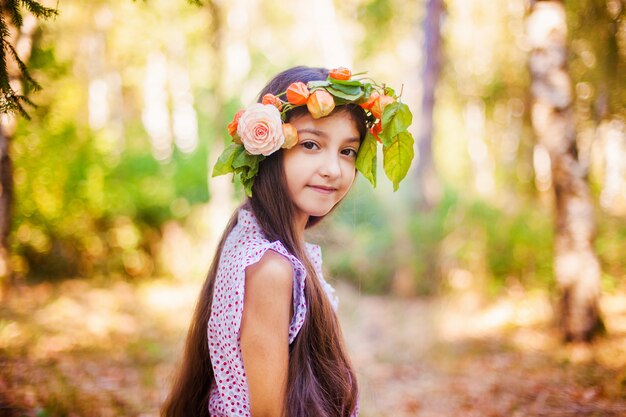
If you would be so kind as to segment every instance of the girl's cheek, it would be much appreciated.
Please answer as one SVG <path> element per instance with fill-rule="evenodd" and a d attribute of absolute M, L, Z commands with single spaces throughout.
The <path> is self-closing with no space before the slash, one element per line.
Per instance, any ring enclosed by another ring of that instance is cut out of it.
<path fill-rule="evenodd" d="M 344 159 L 343 163 L 346 168 L 352 170 L 356 169 L 356 163 L 355 159 L 351 159 L 347 158 L 345 159 Z"/>

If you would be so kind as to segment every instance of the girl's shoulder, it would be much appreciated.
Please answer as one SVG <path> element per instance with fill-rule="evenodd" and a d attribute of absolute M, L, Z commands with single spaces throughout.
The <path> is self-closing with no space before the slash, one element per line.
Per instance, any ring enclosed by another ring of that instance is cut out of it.
<path fill-rule="evenodd" d="M 306 271 L 302 261 L 290 253 L 280 241 L 270 242 L 265 236 L 253 213 L 245 208 L 241 208 L 238 215 L 238 223 L 231 233 L 225 248 L 227 257 L 235 253 L 237 260 L 236 268 L 242 272 L 250 265 L 257 263 L 269 249 L 284 256 L 291 264 L 293 271 L 293 276 L 297 294 L 303 292 Z M 306 242 L 305 247 L 308 257 L 334 309 L 337 310 L 339 301 L 334 289 L 324 278 L 322 266 L 322 254 L 320 245 Z"/>
<path fill-rule="evenodd" d="M 228 256 L 244 257 L 245 264 L 248 265 L 258 262 L 267 250 L 272 250 L 285 256 L 291 261 L 300 261 L 288 251 L 280 241 L 273 241 L 268 240 L 264 233 L 255 216 L 252 212 L 244 208 L 240 208 L 239 210 L 237 223 L 227 238 L 222 252 Z"/>
<path fill-rule="evenodd" d="M 273 251 L 283 256 L 291 265 L 296 285 L 303 281 L 306 274 L 304 265 L 299 259 L 290 253 L 280 241 L 272 241 L 268 240 L 252 212 L 241 207 L 239 210 L 237 223 L 225 241 L 220 260 L 218 275 L 227 275 L 232 279 L 241 280 L 245 273 L 246 268 L 251 265 L 258 263 L 269 250 Z M 316 249 L 312 249 L 314 253 Z"/>
<path fill-rule="evenodd" d="M 237 223 L 228 236 L 224 244 L 216 276 L 210 323 L 214 326 L 214 331 L 219 331 L 218 326 L 226 313 L 231 322 L 221 327 L 229 329 L 229 334 L 234 338 L 238 332 L 243 311 L 243 300 L 246 289 L 246 268 L 253 266 L 258 273 L 258 264 L 268 251 L 272 251 L 271 256 L 265 258 L 266 264 L 260 269 L 267 272 L 266 267 L 280 269 L 282 276 L 286 275 L 291 277 L 291 282 L 281 282 L 292 287 L 294 315 L 289 328 L 289 342 L 291 343 L 303 322 L 306 310 L 306 304 L 304 292 L 306 274 L 306 270 L 302 262 L 288 251 L 280 241 L 268 241 L 252 212 L 244 209 L 239 210 Z"/>

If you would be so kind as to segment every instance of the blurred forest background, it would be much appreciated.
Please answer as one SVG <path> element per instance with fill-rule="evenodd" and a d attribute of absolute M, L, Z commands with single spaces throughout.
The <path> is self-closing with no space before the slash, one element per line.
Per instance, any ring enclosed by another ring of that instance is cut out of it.
<path fill-rule="evenodd" d="M 340 289 L 346 333 L 364 392 L 362 415 L 623 415 L 626 411 L 626 255 L 626 2 L 622 0 L 585 0 L 564 2 L 563 61 L 554 82 L 541 84 L 542 63 L 532 66 L 539 44 L 531 25 L 536 3 L 525 0 L 491 1 L 323 0 L 282 2 L 274 0 L 148 0 L 40 2 L 59 11 L 47 21 L 24 15 L 28 70 L 43 89 L 28 94 L 38 107 L 24 107 L 31 118 L 2 116 L 12 164 L 13 195 L 0 322 L 0 415 L 74 416 L 155 415 L 184 336 L 191 307 L 211 261 L 213 248 L 230 213 L 244 197 L 243 189 L 225 177 L 211 178 L 211 168 L 229 138 L 225 126 L 239 108 L 255 101 L 265 82 L 278 71 L 294 65 L 345 66 L 402 90 L 402 98 L 413 110 L 417 161 L 397 193 L 382 180 L 375 190 L 361 177 L 339 209 L 309 237 L 323 248 L 327 279 Z M 559 236 L 564 227 L 587 241 L 597 262 L 597 280 L 585 288 L 603 293 L 600 310 L 607 336 L 593 348 L 569 351 L 554 328 L 567 278 L 556 280 Z M 583 214 L 564 203 L 555 152 L 538 123 L 542 111 L 535 108 L 547 84 L 566 90 L 564 104 L 555 104 L 561 126 L 576 133 L 562 151 L 585 192 L 573 194 L 590 205 Z M 559 1 L 541 1 L 556 7 L 545 24 L 558 26 Z M 473 381 L 480 372 L 493 377 L 491 385 Z M 574 222 L 569 229 L 558 220 L 569 213 Z M 508 381 L 496 381 L 503 369 L 512 369 Z M 517 387 L 531 373 L 537 384 Z M 398 333 L 380 338 L 380 331 L 391 328 Z M 589 223 L 575 223 L 579 215 Z"/>

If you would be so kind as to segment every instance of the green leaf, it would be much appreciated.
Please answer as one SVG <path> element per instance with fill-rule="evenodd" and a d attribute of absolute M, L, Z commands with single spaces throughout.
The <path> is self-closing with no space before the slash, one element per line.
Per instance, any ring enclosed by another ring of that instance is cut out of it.
<path fill-rule="evenodd" d="M 375 188 L 376 184 L 377 153 L 377 139 L 368 131 L 359 149 L 355 164 L 357 169 L 361 172 L 364 177 L 370 181 Z"/>
<path fill-rule="evenodd" d="M 335 84 L 337 85 L 332 85 L 328 87 L 327 86 L 327 90 L 339 91 L 349 96 L 352 96 L 359 97 L 363 95 L 363 89 L 359 86 L 350 86 Z"/>
<path fill-rule="evenodd" d="M 326 90 L 331 94 L 337 98 L 344 100 L 347 102 L 354 102 L 358 100 L 362 97 L 363 93 L 359 88 L 359 94 L 350 94 L 343 92 L 345 91 L 338 90 L 332 87 L 326 87 Z"/>
<path fill-rule="evenodd" d="M 253 180 L 250 180 L 243 182 L 244 189 L 247 196 L 248 197 L 252 197 L 252 192 Z"/>
<path fill-rule="evenodd" d="M 364 86 L 364 97 L 365 101 L 369 98 L 372 92 L 372 84 L 368 83 L 367 82 Z"/>
<path fill-rule="evenodd" d="M 234 169 L 240 168 L 244 166 L 248 166 L 250 163 L 249 157 L 252 156 L 246 152 L 245 147 L 241 146 L 241 148 L 237 149 L 237 151 L 233 159 L 233 160 L 232 164 Z"/>
<path fill-rule="evenodd" d="M 243 145 L 231 143 L 224 151 L 220 156 L 213 169 L 212 177 L 214 177 L 232 172 L 233 172 L 233 166 L 232 168 L 233 161 L 238 152 L 243 149 Z"/>
<path fill-rule="evenodd" d="M 406 104 L 398 102 L 394 102 L 385 107 L 382 117 L 382 122 L 383 130 L 379 135 L 383 141 L 383 145 L 390 146 L 392 139 L 400 133 L 406 131 L 412 122 L 412 114 L 409 108 Z"/>
<path fill-rule="evenodd" d="M 414 140 L 411 134 L 407 131 L 403 131 L 392 137 L 389 145 L 383 145 L 383 165 L 386 175 L 393 183 L 394 191 L 398 190 L 398 185 L 406 175 L 408 171 L 414 156 Z"/>
<path fill-rule="evenodd" d="M 233 163 L 233 167 L 237 169 L 246 166 L 252 169 L 258 169 L 258 163 L 266 157 L 262 155 L 252 155 L 247 152 L 242 145 L 242 149 L 238 151 L 238 152 L 234 158 Z"/>
<path fill-rule="evenodd" d="M 307 88 L 308 86 L 309 90 L 323 88 L 329 86 L 330 84 L 328 81 L 324 80 L 322 81 L 309 81 L 307 84 Z"/>
<path fill-rule="evenodd" d="M 237 179 L 243 186 L 247 196 L 251 198 L 252 192 L 252 188 L 256 174 L 256 173 L 253 174 L 249 167 L 243 167 L 241 172 Z"/>
<path fill-rule="evenodd" d="M 339 80 L 329 77 L 328 76 L 327 81 L 331 84 L 338 84 L 348 86 L 361 86 L 361 81 L 357 80 Z"/>

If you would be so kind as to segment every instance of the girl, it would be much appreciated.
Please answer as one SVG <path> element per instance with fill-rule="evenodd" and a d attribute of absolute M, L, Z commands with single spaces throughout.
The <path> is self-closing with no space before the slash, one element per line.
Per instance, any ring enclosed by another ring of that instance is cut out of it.
<path fill-rule="evenodd" d="M 375 184 L 376 150 L 377 138 L 384 144 L 385 165 L 395 165 L 394 172 L 388 175 L 396 185 L 406 173 L 412 157 L 412 139 L 406 130 L 410 121 L 408 107 L 397 101 L 393 90 L 364 79 L 353 79 L 350 71 L 344 68 L 329 71 L 322 68 L 294 67 L 279 74 L 261 91 L 259 103 L 239 112 L 228 128 L 234 140 L 218 160 L 213 175 L 233 172 L 243 184 L 249 199 L 232 215 L 220 242 L 197 304 L 188 334 L 182 362 L 169 396 L 162 409 L 162 417 L 231 416 L 345 417 L 358 415 L 357 382 L 344 345 L 336 313 L 337 301 L 330 286 L 322 277 L 320 248 L 304 242 L 304 230 L 314 225 L 335 208 L 352 186 L 357 169 Z M 411 155 L 401 160 L 392 156 L 393 146 L 411 148 Z"/>

